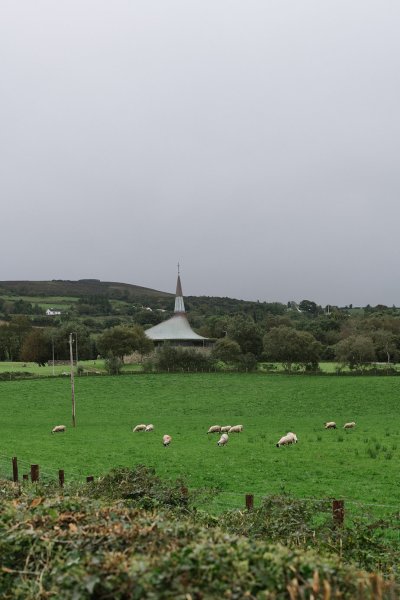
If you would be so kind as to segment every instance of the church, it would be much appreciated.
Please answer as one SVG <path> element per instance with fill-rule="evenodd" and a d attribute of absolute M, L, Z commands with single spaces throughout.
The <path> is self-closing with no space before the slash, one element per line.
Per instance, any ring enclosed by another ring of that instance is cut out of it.
<path fill-rule="evenodd" d="M 208 347 L 213 344 L 210 339 L 199 335 L 193 331 L 190 325 L 186 314 L 179 271 L 177 281 L 174 314 L 172 317 L 150 328 L 145 331 L 146 336 L 151 339 L 156 347 L 168 343 L 174 346 L 199 347 Z"/>

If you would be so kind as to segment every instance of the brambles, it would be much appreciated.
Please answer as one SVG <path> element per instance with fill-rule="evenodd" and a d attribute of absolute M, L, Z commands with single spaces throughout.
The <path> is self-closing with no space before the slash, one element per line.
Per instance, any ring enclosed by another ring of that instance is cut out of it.
<path fill-rule="evenodd" d="M 110 474 L 96 490 L 96 498 L 85 495 L 90 488 L 84 485 L 74 490 L 74 495 L 56 496 L 32 495 L 36 488 L 32 486 L 11 501 L 0 501 L 0 550 L 2 561 L 0 596 L 6 600 L 33 600 L 50 597 L 66 600 L 70 598 L 105 600 L 190 598 L 197 599 L 214 598 L 295 599 L 315 597 L 368 600 L 372 597 L 387 599 L 397 597 L 399 590 L 393 579 L 384 580 L 380 575 L 362 572 L 345 561 L 385 568 L 393 562 L 393 552 L 378 539 L 385 522 L 362 524 L 356 523 L 349 529 L 334 530 L 320 513 L 330 502 L 306 502 L 275 496 L 266 499 L 259 510 L 229 513 L 217 519 L 179 506 L 167 510 L 153 507 L 149 510 L 130 506 L 131 498 L 118 499 L 118 492 L 113 492 L 113 500 L 109 500 L 111 484 L 125 497 L 136 487 L 147 495 L 151 488 L 167 493 L 168 483 L 159 481 L 152 471 L 144 467 L 131 473 L 126 468 Z M 177 487 L 173 483 L 170 494 L 173 498 Z M 331 553 L 340 547 L 340 557 Z"/>

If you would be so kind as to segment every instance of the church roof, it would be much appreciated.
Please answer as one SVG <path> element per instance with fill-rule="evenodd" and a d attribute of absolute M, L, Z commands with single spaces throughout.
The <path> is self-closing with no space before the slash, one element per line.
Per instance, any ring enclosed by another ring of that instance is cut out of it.
<path fill-rule="evenodd" d="M 197 334 L 192 330 L 185 314 L 176 314 L 169 319 L 145 331 L 146 336 L 154 341 L 165 340 L 184 340 L 188 341 L 193 340 L 203 340 L 208 339 Z"/>
<path fill-rule="evenodd" d="M 188 321 L 185 310 L 180 276 L 178 270 L 178 277 L 177 282 L 174 315 L 170 318 L 162 322 L 157 325 L 146 330 L 145 333 L 147 337 L 154 341 L 170 340 L 179 341 L 177 340 L 188 341 L 193 341 L 206 340 L 207 338 L 199 335 L 193 331 Z"/>

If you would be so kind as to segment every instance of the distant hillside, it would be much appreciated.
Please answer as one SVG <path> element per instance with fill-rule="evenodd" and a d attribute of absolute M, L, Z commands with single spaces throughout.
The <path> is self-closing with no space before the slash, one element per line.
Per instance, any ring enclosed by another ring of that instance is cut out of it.
<path fill-rule="evenodd" d="M 112 299 L 129 300 L 133 301 L 138 299 L 163 298 L 171 298 L 173 294 L 152 289 L 136 285 L 114 282 L 105 282 L 95 279 L 82 279 L 77 281 L 65 280 L 37 281 L 0 281 L 0 290 L 4 293 L 15 294 L 21 296 L 67 296 L 72 297 L 102 295 Z"/>

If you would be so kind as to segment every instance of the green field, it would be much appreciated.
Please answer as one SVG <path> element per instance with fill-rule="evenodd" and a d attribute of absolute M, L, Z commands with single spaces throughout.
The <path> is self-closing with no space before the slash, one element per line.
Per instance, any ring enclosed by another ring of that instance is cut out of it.
<path fill-rule="evenodd" d="M 77 428 L 71 428 L 71 393 L 69 377 L 0 382 L 0 458 L 1 476 L 10 476 L 10 458 L 17 455 L 22 470 L 37 462 L 45 475 L 55 477 L 58 469 L 64 469 L 68 479 L 101 474 L 116 466 L 130 466 L 140 463 L 155 467 L 158 474 L 164 477 L 184 476 L 191 488 L 216 487 L 223 491 L 214 506 L 242 506 L 244 494 L 292 493 L 299 497 L 340 497 L 359 502 L 399 506 L 400 429 L 399 404 L 400 380 L 395 377 L 324 377 L 228 374 L 146 375 L 141 374 L 119 377 L 81 377 L 76 379 Z M 206 434 L 209 425 L 244 424 L 243 434 L 231 435 L 227 447 L 217 448 L 218 437 Z M 298 434 L 299 444 L 277 450 L 275 442 L 289 430 Z M 355 430 L 324 430 L 323 422 L 334 419 L 340 426 L 353 419 L 358 423 Z M 154 423 L 155 433 L 131 433 L 132 424 Z M 67 433 L 51 435 L 50 431 L 55 424 L 67 424 Z M 171 447 L 164 448 L 160 440 L 166 432 L 174 438 Z"/>

